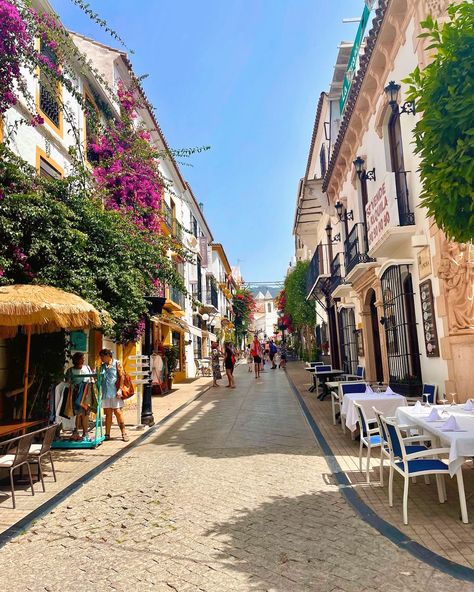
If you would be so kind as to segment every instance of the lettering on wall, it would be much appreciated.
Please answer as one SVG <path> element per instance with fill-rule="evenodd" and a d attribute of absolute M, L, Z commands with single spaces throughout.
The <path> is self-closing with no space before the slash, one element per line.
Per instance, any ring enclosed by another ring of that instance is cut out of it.
<path fill-rule="evenodd" d="M 389 227 L 397 226 L 399 222 L 398 217 L 398 211 L 394 188 L 394 177 L 393 173 L 389 173 L 384 180 L 366 206 L 367 233 L 369 249 L 379 241 L 385 233 Z"/>
<path fill-rule="evenodd" d="M 430 251 L 428 245 L 419 250 L 417 255 L 418 271 L 420 280 L 424 279 L 432 274 L 431 261 Z"/>

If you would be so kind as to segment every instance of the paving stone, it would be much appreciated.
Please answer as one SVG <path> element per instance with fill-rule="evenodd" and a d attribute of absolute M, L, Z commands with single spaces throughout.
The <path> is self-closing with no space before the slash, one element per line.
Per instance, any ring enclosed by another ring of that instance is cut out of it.
<path fill-rule="evenodd" d="M 473 592 L 474 587 L 431 569 L 385 539 L 357 517 L 327 476 L 329 471 L 283 372 L 266 373 L 259 381 L 251 380 L 244 367 L 236 370 L 237 388 L 232 393 L 223 388 L 213 389 L 173 418 L 160 432 L 82 487 L 27 532 L 0 549 L 1 582 L 11 582 L 5 592 L 82 590 L 94 591 L 215 592 L 425 592 Z"/>

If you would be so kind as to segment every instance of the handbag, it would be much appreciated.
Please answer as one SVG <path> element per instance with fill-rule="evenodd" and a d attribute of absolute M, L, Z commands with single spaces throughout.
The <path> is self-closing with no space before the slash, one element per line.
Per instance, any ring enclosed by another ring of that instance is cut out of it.
<path fill-rule="evenodd" d="M 131 378 L 129 374 L 122 368 L 123 376 L 124 380 L 123 381 L 123 386 L 121 387 L 122 395 L 121 399 L 125 400 L 131 398 L 135 393 L 134 386 Z M 120 388 L 121 377 L 119 376 L 115 384 L 118 392 Z M 118 368 L 118 361 L 117 363 L 117 370 Z"/>

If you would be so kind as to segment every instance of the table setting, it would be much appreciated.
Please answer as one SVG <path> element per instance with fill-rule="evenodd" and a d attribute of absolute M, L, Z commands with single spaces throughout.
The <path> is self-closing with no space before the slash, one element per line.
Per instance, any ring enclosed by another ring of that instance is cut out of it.
<path fill-rule="evenodd" d="M 385 391 L 380 392 L 374 391 L 370 385 L 367 385 L 364 393 L 348 393 L 344 394 L 342 402 L 341 415 L 345 417 L 345 424 L 348 429 L 353 432 L 356 428 L 358 420 L 357 412 L 353 403 L 358 403 L 363 409 L 368 420 L 375 419 L 374 407 L 383 414 L 387 416 L 393 416 L 398 408 L 402 406 L 407 406 L 407 401 L 404 396 L 396 393 L 388 386 Z"/>
<path fill-rule="evenodd" d="M 471 399 L 464 404 L 434 405 L 428 404 L 424 405 L 420 402 L 411 407 L 397 409 L 395 417 L 399 423 L 405 425 L 413 425 L 432 435 L 441 443 L 450 449 L 448 462 L 451 476 L 455 474 L 458 468 L 462 465 L 466 458 L 474 457 L 474 405 Z"/>

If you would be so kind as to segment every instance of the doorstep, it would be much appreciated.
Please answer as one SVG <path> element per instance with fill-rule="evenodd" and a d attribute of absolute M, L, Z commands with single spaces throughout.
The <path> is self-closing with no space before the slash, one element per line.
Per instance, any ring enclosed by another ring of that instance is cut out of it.
<path fill-rule="evenodd" d="M 379 453 L 375 452 L 375 459 L 371 461 L 371 482 L 368 486 L 365 481 L 365 474 L 361 474 L 358 467 L 359 443 L 352 440 L 348 429 L 344 435 L 339 422 L 335 427 L 332 422 L 331 398 L 319 402 L 315 394 L 308 391 L 310 385 L 304 362 L 291 362 L 287 364 L 288 377 L 298 391 L 336 461 L 342 469 L 352 490 L 356 492 L 361 501 L 380 518 L 400 531 L 409 539 L 448 560 L 468 568 L 474 569 L 474 495 L 467 497 L 474 492 L 474 469 L 468 463 L 463 473 L 470 524 L 463 524 L 459 518 L 459 502 L 456 479 L 446 479 L 448 502 L 439 504 L 435 479 L 431 476 L 431 485 L 425 485 L 423 478 L 418 478 L 416 485 L 410 482 L 408 511 L 409 523 L 406 527 L 403 523 L 402 510 L 403 478 L 394 477 L 394 505 L 391 509 L 388 504 L 388 467 L 384 471 L 384 488 L 379 484 Z"/>
<path fill-rule="evenodd" d="M 135 398 L 127 402 L 124 409 L 125 421 L 130 440 L 126 443 L 122 441 L 119 427 L 114 423 L 111 433 L 111 440 L 103 443 L 95 449 L 52 449 L 57 478 L 57 482 L 53 481 L 51 468 L 47 461 L 43 463 L 46 492 L 42 491 L 41 483 L 35 483 L 35 496 L 24 484 L 16 488 L 16 510 L 11 507 L 11 494 L 8 486 L 0 486 L 0 546 L 4 543 L 17 524 L 20 532 L 28 527 L 28 517 L 37 518 L 42 511 L 49 512 L 54 506 L 53 501 L 57 503 L 69 495 L 87 476 L 91 471 L 102 470 L 116 457 L 124 453 L 125 449 L 134 445 L 139 438 L 148 433 L 149 428 L 135 430 L 137 409 Z M 170 393 L 165 397 L 153 397 L 153 412 L 155 424 L 166 420 L 174 412 L 200 396 L 211 386 L 212 380 L 206 377 L 175 385 Z M 51 502 L 50 507 L 42 508 L 46 502 Z"/>

